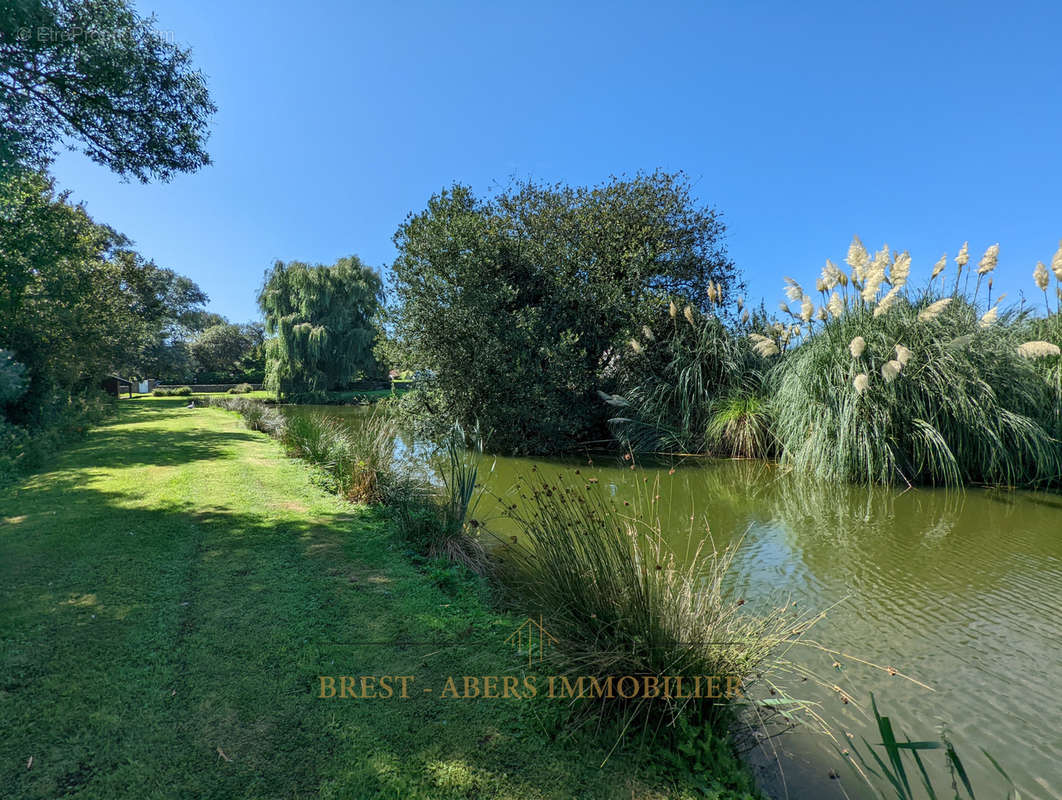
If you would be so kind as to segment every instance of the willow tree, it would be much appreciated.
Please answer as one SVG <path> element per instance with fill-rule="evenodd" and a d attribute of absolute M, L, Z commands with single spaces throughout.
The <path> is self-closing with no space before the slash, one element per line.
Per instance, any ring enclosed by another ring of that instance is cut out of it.
<path fill-rule="evenodd" d="M 360 376 L 371 374 L 378 368 L 372 351 L 377 333 L 373 321 L 382 300 L 382 282 L 378 273 L 355 256 L 339 259 L 333 266 L 278 261 L 267 275 L 258 299 L 269 336 L 266 353 L 266 386 L 280 396 L 324 392 L 344 385 Z"/>

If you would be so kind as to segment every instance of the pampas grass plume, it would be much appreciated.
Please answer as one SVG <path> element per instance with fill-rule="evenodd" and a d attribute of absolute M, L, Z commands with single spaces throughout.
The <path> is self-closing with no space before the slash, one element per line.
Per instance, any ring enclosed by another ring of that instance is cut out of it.
<path fill-rule="evenodd" d="M 925 308 L 918 316 L 918 320 L 922 322 L 928 322 L 933 320 L 939 316 L 952 301 L 952 298 L 948 297 L 937 301 Z"/>
<path fill-rule="evenodd" d="M 940 275 L 946 267 L 947 257 L 945 253 L 935 264 L 931 274 L 931 279 L 934 279 Z"/>
<path fill-rule="evenodd" d="M 776 355 L 780 352 L 778 347 L 774 341 L 767 337 L 759 334 L 750 334 L 749 337 L 753 344 L 753 350 L 759 355 L 764 358 Z"/>
<path fill-rule="evenodd" d="M 1034 359 L 1052 356 L 1059 356 L 1062 352 L 1059 346 L 1047 341 L 1036 340 L 1024 343 L 1017 348 L 1017 351 L 1020 356 L 1027 359 Z"/>
<path fill-rule="evenodd" d="M 1033 274 L 1035 284 L 1042 291 L 1046 291 L 1049 285 L 1050 275 L 1043 262 L 1038 261 Z"/>
<path fill-rule="evenodd" d="M 876 318 L 883 314 L 887 313 L 895 302 L 899 292 L 902 288 L 902 285 L 896 285 L 887 293 L 877 305 L 874 310 L 873 316 Z"/>
<path fill-rule="evenodd" d="M 998 262 L 999 243 L 989 246 L 979 264 L 978 271 L 978 275 L 984 275 L 993 271 L 996 267 Z"/>
<path fill-rule="evenodd" d="M 854 236 L 847 253 L 846 261 L 853 270 L 856 278 L 862 282 L 867 269 L 870 264 L 869 254 L 864 246 L 858 236 Z"/>
<path fill-rule="evenodd" d="M 968 242 L 964 242 L 955 260 L 957 264 L 960 268 L 964 267 L 969 261 L 968 248 Z"/>

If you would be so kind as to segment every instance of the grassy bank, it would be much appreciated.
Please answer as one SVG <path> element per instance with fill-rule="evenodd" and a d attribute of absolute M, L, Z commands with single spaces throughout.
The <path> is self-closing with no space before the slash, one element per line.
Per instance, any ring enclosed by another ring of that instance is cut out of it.
<path fill-rule="evenodd" d="M 182 398 L 121 401 L 118 417 L 63 454 L 49 469 L 0 493 L 0 615 L 5 621 L 0 651 L 0 796 L 28 798 L 272 797 L 531 798 L 694 797 L 696 781 L 648 768 L 635 753 L 617 752 L 600 768 L 613 739 L 571 738 L 559 724 L 558 701 L 444 700 L 438 696 L 447 676 L 520 674 L 522 658 L 504 642 L 518 622 L 486 610 L 478 583 L 449 567 L 413 564 L 376 511 L 346 503 L 320 489 L 305 466 L 285 457 L 277 443 L 244 427 L 238 417 L 216 408 L 187 409 Z M 414 675 L 417 691 L 407 700 L 320 700 L 316 696 L 319 675 Z M 403 646 L 351 646 L 354 641 L 408 642 Z"/>

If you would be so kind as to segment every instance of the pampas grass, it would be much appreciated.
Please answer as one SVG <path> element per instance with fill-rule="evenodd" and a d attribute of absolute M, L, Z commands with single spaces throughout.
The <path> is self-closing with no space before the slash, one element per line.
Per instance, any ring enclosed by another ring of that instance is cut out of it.
<path fill-rule="evenodd" d="M 644 355 L 626 357 L 621 368 L 619 394 L 604 396 L 605 402 L 621 411 L 609 421 L 613 431 L 627 449 L 642 452 L 704 452 L 710 448 L 706 436 L 718 402 L 734 397 L 754 395 L 760 383 L 762 364 L 756 357 L 748 339 L 734 333 L 715 315 L 698 320 L 688 306 L 689 314 L 683 313 L 686 321 L 660 316 L 650 325 L 654 337 L 643 345 Z M 761 335 L 764 343 L 757 351 L 766 356 L 779 351 L 777 341 Z"/>
<path fill-rule="evenodd" d="M 931 280 L 935 279 L 943 272 L 946 267 L 947 261 L 947 256 L 945 253 L 935 264 L 931 273 Z"/>
<path fill-rule="evenodd" d="M 901 296 L 889 314 L 875 317 L 865 309 L 854 309 L 823 324 L 816 334 L 787 356 L 774 377 L 772 394 L 776 433 L 782 449 L 782 460 L 799 470 L 827 479 L 889 483 L 1034 485 L 1058 479 L 1062 454 L 1051 434 L 1047 412 L 1053 405 L 1048 386 L 1029 361 L 1019 356 L 1011 324 L 983 327 L 974 306 L 959 298 L 943 307 L 930 297 L 913 302 Z M 896 343 L 919 355 L 904 368 Z M 858 362 L 846 350 L 859 337 L 865 344 Z M 838 391 L 847 382 L 855 392 Z M 871 369 L 855 369 L 856 362 Z"/>
<path fill-rule="evenodd" d="M 1050 274 L 1042 261 L 1038 261 L 1033 274 L 1035 284 L 1041 291 L 1046 292 L 1050 282 Z"/>
<path fill-rule="evenodd" d="M 1056 483 L 1062 475 L 1062 447 L 1056 437 L 1062 430 L 1062 374 L 1046 381 L 1039 365 L 1051 361 L 1056 349 L 1046 335 L 1029 341 L 1026 311 L 1004 311 L 999 301 L 987 310 L 957 291 L 945 298 L 928 291 L 913 293 L 905 287 L 911 268 L 906 252 L 892 263 L 892 286 L 887 294 L 875 304 L 882 267 L 889 260 L 887 247 L 870 259 L 857 237 L 848 250 L 853 280 L 860 292 L 853 303 L 845 302 L 781 361 L 768 377 L 774 428 L 783 461 L 797 470 L 826 479 L 864 482 L 957 485 L 972 483 L 1032 486 Z M 979 279 L 991 273 L 998 264 L 999 245 L 992 245 L 978 264 Z M 956 258 L 960 273 L 970 260 L 966 243 Z M 931 278 L 939 276 L 944 266 L 938 261 Z"/>
<path fill-rule="evenodd" d="M 902 369 L 902 364 L 896 360 L 891 360 L 883 364 L 881 368 L 882 377 L 886 383 L 889 383 L 899 376 Z"/>
<path fill-rule="evenodd" d="M 766 358 L 773 356 L 778 355 L 780 351 L 778 346 L 774 340 L 760 334 L 753 333 L 748 336 L 753 345 L 753 350 L 760 356 Z"/>

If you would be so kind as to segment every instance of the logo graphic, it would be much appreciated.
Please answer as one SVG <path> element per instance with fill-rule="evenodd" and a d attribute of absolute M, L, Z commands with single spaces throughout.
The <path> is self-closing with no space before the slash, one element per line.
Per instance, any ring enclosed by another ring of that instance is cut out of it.
<path fill-rule="evenodd" d="M 526 644 L 528 655 L 528 664 L 530 668 L 535 652 L 535 646 L 537 638 L 537 647 L 538 661 L 543 661 L 548 644 L 555 644 L 559 641 L 544 628 L 541 615 L 538 620 L 528 617 L 505 641 L 514 645 L 518 654 Z"/>

